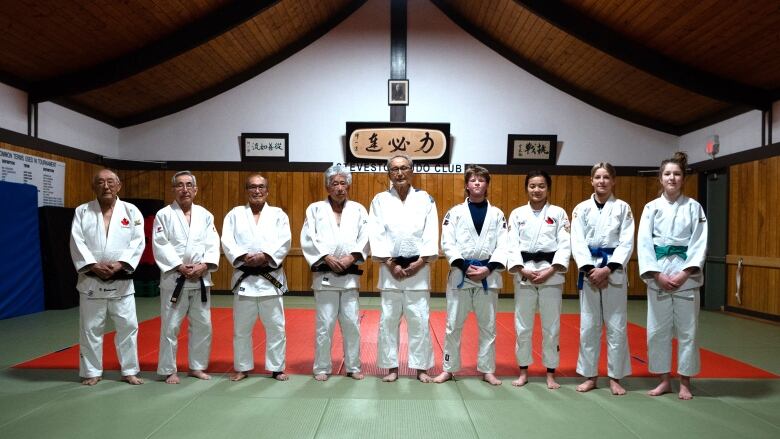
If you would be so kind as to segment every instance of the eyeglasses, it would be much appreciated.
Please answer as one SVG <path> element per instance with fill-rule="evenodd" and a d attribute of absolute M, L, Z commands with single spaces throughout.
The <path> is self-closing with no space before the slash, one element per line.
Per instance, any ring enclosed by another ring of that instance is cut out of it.
<path fill-rule="evenodd" d="M 100 187 L 106 186 L 106 184 L 109 188 L 113 188 L 119 185 L 117 181 L 112 179 L 102 180 L 104 179 L 99 179 L 95 181 L 95 184 Z"/>
<path fill-rule="evenodd" d="M 181 182 L 174 184 L 173 187 L 178 190 L 184 189 L 184 188 L 188 189 L 192 189 L 196 186 L 191 182 L 183 183 L 184 182 Z"/>
<path fill-rule="evenodd" d="M 406 172 L 410 170 L 411 168 L 408 166 L 402 166 L 400 167 L 394 167 L 389 169 L 389 172 L 392 173 Z"/>
<path fill-rule="evenodd" d="M 253 184 L 251 185 L 246 185 L 246 190 L 250 191 L 259 190 L 263 190 L 267 189 L 267 186 L 263 184 Z"/>

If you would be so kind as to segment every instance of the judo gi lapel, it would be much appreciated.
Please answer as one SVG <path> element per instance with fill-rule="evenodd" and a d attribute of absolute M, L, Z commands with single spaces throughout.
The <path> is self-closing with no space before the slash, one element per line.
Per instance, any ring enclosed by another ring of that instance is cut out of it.
<path fill-rule="evenodd" d="M 533 237 L 529 246 L 529 252 L 535 252 L 537 249 L 537 245 L 542 228 L 543 228 L 547 218 L 547 211 L 550 204 L 549 202 L 546 203 L 539 215 L 535 215 L 529 201 L 528 205 L 530 210 L 529 220 L 534 224 L 536 232 Z"/>
<path fill-rule="evenodd" d="M 262 209 L 257 223 L 255 221 L 253 212 L 250 205 L 248 203 L 244 208 L 244 214 L 246 223 L 251 234 L 250 246 L 253 251 L 261 250 L 255 246 L 259 245 L 258 239 L 261 228 L 268 215 L 264 215 L 262 212 L 265 208 L 265 204 Z"/>
<path fill-rule="evenodd" d="M 88 212 L 94 216 L 94 221 L 96 225 L 94 229 L 95 234 L 94 238 L 97 245 L 95 248 L 97 251 L 93 250 L 93 255 L 97 262 L 104 262 L 104 255 L 107 243 L 107 231 L 105 227 L 102 211 L 99 202 L 96 200 L 92 200 L 89 204 Z M 114 218 L 113 214 L 111 218 Z"/>
<path fill-rule="evenodd" d="M 342 226 L 344 226 L 345 222 L 349 220 L 350 209 L 348 207 L 349 203 L 346 200 L 342 211 L 341 224 L 338 223 L 336 219 L 336 215 L 332 208 L 329 199 L 325 199 L 328 226 L 330 227 L 330 235 L 332 240 L 330 248 L 333 248 L 332 254 L 338 257 L 345 255 L 347 251 L 342 246 L 343 239 L 342 232 Z"/>
<path fill-rule="evenodd" d="M 588 245 L 595 247 L 599 247 L 604 239 L 609 233 L 609 223 L 611 216 L 611 211 L 615 204 L 615 199 L 612 194 L 600 210 L 596 204 L 595 193 L 591 197 L 592 204 L 591 209 L 592 215 L 597 218 L 595 227 L 591 227 L 592 235 L 587 238 Z"/>
<path fill-rule="evenodd" d="M 117 198 L 113 211 L 108 230 L 107 236 L 102 234 L 105 238 L 105 242 L 103 242 L 103 247 L 104 253 L 109 260 L 116 260 L 121 254 L 127 244 L 127 239 L 122 239 L 119 243 L 115 242 L 123 236 L 122 230 L 126 228 L 128 229 L 134 227 L 133 220 L 129 214 L 126 204 Z M 100 221 L 103 221 L 102 214 L 99 213 Z"/>
<path fill-rule="evenodd" d="M 493 228 L 493 222 L 491 215 L 490 203 L 486 200 L 488 204 L 487 209 L 482 228 L 481 233 L 478 233 L 474 224 L 472 216 L 470 211 L 468 198 L 464 203 L 465 207 L 465 215 L 467 218 L 467 223 L 472 235 L 476 237 L 476 244 L 474 249 L 478 259 L 484 259 L 483 255 L 490 256 L 490 251 L 488 247 L 490 243 L 489 237 Z"/>
<path fill-rule="evenodd" d="M 175 200 L 172 204 L 172 209 L 176 216 L 176 217 L 179 222 L 180 229 L 184 232 L 187 238 L 187 241 L 182 259 L 183 263 L 192 263 L 197 262 L 192 260 L 193 254 L 193 247 L 194 243 L 192 238 L 191 230 L 197 225 L 198 217 L 195 213 L 195 205 L 191 206 L 190 222 L 189 224 L 183 211 Z"/>

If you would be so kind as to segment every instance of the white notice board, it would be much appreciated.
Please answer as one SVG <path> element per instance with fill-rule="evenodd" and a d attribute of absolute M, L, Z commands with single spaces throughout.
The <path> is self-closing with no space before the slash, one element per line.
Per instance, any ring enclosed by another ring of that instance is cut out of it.
<path fill-rule="evenodd" d="M 65 167 L 65 163 L 8 150 L 0 149 L 0 180 L 8 182 L 27 184 L 36 186 L 38 190 L 38 206 L 64 206 Z"/>

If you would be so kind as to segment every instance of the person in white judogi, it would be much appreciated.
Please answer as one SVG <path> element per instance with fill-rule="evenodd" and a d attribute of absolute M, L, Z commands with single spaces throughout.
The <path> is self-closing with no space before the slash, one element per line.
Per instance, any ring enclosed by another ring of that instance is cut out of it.
<path fill-rule="evenodd" d="M 189 374 L 200 379 L 211 379 L 205 372 L 208 366 L 212 333 L 210 303 L 211 272 L 217 270 L 220 256 L 219 247 L 219 237 L 215 228 L 213 215 L 204 208 L 193 203 L 197 192 L 196 177 L 190 171 L 181 171 L 174 174 L 172 181 L 175 200 L 156 214 L 153 229 L 153 251 L 156 262 L 161 272 L 161 327 L 159 355 L 157 373 L 166 377 L 166 383 L 177 385 L 180 381 L 177 373 L 176 356 L 179 329 L 184 318 L 189 316 L 188 345 L 188 360 Z"/>
<path fill-rule="evenodd" d="M 288 217 L 284 211 L 267 203 L 268 189 L 267 179 L 257 173 L 247 177 L 245 187 L 248 201 L 246 205 L 234 207 L 224 218 L 222 233 L 222 249 L 234 268 L 231 284 L 234 296 L 233 305 L 234 331 L 233 337 L 234 359 L 234 370 L 230 376 L 230 381 L 239 381 L 247 377 L 249 372 L 255 368 L 252 337 L 254 325 L 259 318 L 264 327 L 266 338 L 265 369 L 271 372 L 274 379 L 285 382 L 290 378 L 285 372 L 286 339 L 283 294 L 287 292 L 287 283 L 282 264 L 290 249 L 291 243 L 291 234 Z"/>
<path fill-rule="evenodd" d="M 308 206 L 300 237 L 303 254 L 313 272 L 312 283 L 316 305 L 316 334 L 313 373 L 316 380 L 325 382 L 332 372 L 331 347 L 335 323 L 338 318 L 343 340 L 344 364 L 348 376 L 358 380 L 363 379 L 360 356 L 359 291 L 360 270 L 358 266 L 364 262 L 368 253 L 368 214 L 362 205 L 347 198 L 352 180 L 351 172 L 341 165 L 334 165 L 325 170 L 325 185 L 328 195 L 326 200 L 315 202 Z"/>
<path fill-rule="evenodd" d="M 434 378 L 434 382 L 441 383 L 452 379 L 461 366 L 461 335 L 464 323 L 470 311 L 474 311 L 479 329 L 479 344 L 477 368 L 483 375 L 483 380 L 493 385 L 500 385 L 501 381 L 495 375 L 496 310 L 498 294 L 502 286 L 502 273 L 507 261 L 507 225 L 503 211 L 487 202 L 487 196 L 490 180 L 489 171 L 482 166 L 469 166 L 464 174 L 466 198 L 464 202 L 453 207 L 445 216 L 442 224 L 441 247 L 451 267 L 449 272 L 447 284 L 447 319 L 443 357 L 443 372 Z"/>
<path fill-rule="evenodd" d="M 627 281 L 626 266 L 633 251 L 634 223 L 630 206 L 613 195 L 616 172 L 611 164 L 602 162 L 594 165 L 591 171 L 591 181 L 594 191 L 590 198 L 578 204 L 573 211 L 571 229 L 572 254 L 579 268 L 578 288 L 580 292 L 580 345 L 576 371 L 587 379 L 575 388 L 580 392 L 587 392 L 597 387 L 598 367 L 601 343 L 602 323 L 606 328 L 608 369 L 610 390 L 613 395 L 622 395 L 626 393 L 619 380 L 631 373 L 631 367 L 627 333 Z"/>
<path fill-rule="evenodd" d="M 680 376 L 679 399 L 692 399 L 690 378 L 700 372 L 699 350 L 697 341 L 698 317 L 700 302 L 699 289 L 702 284 L 708 233 L 705 213 L 700 204 L 682 193 L 688 156 L 679 151 L 673 158 L 662 162 L 659 173 L 663 192 L 660 197 L 646 204 L 640 222 L 638 234 L 638 257 L 640 277 L 646 282 L 648 307 L 647 324 L 648 368 L 651 373 L 660 374 L 661 383 L 648 393 L 653 397 L 672 391 L 670 379 L 672 352 L 672 338 L 675 334 L 678 340 L 677 371 Z"/>
<path fill-rule="evenodd" d="M 77 289 L 80 294 L 79 327 L 80 350 L 79 373 L 84 385 L 94 385 L 102 379 L 103 336 L 107 316 L 111 318 L 116 329 L 115 344 L 123 380 L 133 385 L 142 384 L 143 380 L 137 376 L 140 371 L 137 349 L 137 336 L 138 330 L 133 283 L 131 276 L 138 264 L 145 245 L 143 216 L 134 205 L 121 201 L 117 195 L 121 188 L 121 181 L 113 171 L 102 169 L 93 178 L 93 189 L 97 198 L 76 208 L 72 224 L 70 240 L 70 251 L 78 276 Z"/>
<path fill-rule="evenodd" d="M 407 155 L 397 155 L 388 160 L 388 174 L 393 186 L 387 191 L 378 193 L 372 201 L 369 213 L 369 239 L 373 259 L 381 262 L 378 285 L 381 297 L 381 312 L 378 344 L 377 367 L 390 369 L 382 381 L 391 382 L 398 380 L 398 362 L 400 320 L 403 313 L 407 323 L 408 347 L 408 366 L 416 370 L 418 380 L 425 383 L 433 381 L 426 371 L 434 365 L 429 323 L 430 273 L 429 263 L 438 257 L 438 217 L 434 200 L 426 191 L 412 188 L 413 162 Z"/>
<path fill-rule="evenodd" d="M 551 177 L 544 171 L 531 171 L 526 175 L 525 184 L 529 200 L 528 204 L 517 208 L 511 212 L 508 225 L 509 247 L 508 265 L 510 273 L 514 273 L 516 346 L 515 351 L 520 370 L 520 377 L 511 383 L 515 386 L 524 386 L 528 379 L 527 367 L 532 363 L 532 335 L 537 304 L 540 312 L 543 338 L 543 363 L 547 369 L 546 380 L 548 389 L 556 389 L 561 386 L 555 381 L 555 370 L 559 364 L 559 343 L 562 291 L 571 253 L 570 242 L 570 226 L 566 212 L 562 208 L 548 203 L 548 194 L 551 187 Z"/>

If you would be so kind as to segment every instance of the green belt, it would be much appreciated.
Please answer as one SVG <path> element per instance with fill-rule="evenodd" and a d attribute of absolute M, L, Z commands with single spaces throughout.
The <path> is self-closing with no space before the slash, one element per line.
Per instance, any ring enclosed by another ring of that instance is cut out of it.
<path fill-rule="evenodd" d="M 687 260 L 687 254 L 686 252 L 688 248 L 687 246 L 654 246 L 655 250 L 656 260 L 660 259 L 667 256 L 677 255 L 681 257 L 682 259 Z"/>

